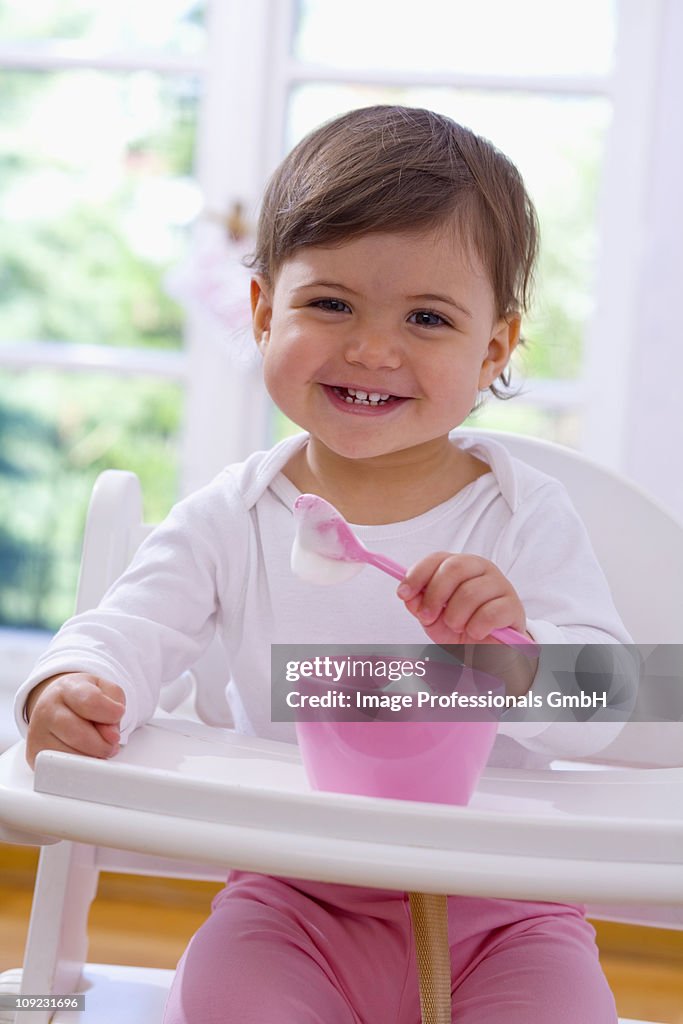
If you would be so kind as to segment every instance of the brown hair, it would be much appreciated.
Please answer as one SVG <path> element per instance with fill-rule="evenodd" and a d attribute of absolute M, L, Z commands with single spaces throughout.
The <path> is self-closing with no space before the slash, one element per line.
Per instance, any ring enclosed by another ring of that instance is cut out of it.
<path fill-rule="evenodd" d="M 266 188 L 259 219 L 255 251 L 247 264 L 271 282 L 284 262 L 300 247 L 340 243 L 368 232 L 420 230 L 453 224 L 472 247 L 490 278 L 499 317 L 520 314 L 529 306 L 538 241 L 538 219 L 519 172 L 510 160 L 486 140 L 446 116 L 425 109 L 382 105 L 349 111 L 314 130 L 293 149 L 276 170 Z"/>

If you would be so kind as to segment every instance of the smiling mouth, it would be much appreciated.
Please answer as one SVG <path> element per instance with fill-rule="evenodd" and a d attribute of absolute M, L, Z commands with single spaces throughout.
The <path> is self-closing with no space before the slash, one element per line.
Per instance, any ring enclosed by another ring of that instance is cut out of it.
<path fill-rule="evenodd" d="M 371 392 L 360 389 L 349 388 L 330 385 L 331 390 L 340 398 L 348 404 L 355 405 L 373 406 L 375 407 L 389 404 L 393 402 L 402 400 L 401 396 L 398 396 L 383 392 Z"/>

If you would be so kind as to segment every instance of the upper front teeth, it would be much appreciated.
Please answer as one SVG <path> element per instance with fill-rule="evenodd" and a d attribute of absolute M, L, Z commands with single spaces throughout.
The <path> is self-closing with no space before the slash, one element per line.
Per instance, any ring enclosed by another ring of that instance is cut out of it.
<path fill-rule="evenodd" d="M 362 401 L 377 402 L 381 400 L 386 400 L 391 396 L 387 393 L 368 393 L 362 390 L 347 388 L 348 394 L 355 397 L 357 399 Z"/>

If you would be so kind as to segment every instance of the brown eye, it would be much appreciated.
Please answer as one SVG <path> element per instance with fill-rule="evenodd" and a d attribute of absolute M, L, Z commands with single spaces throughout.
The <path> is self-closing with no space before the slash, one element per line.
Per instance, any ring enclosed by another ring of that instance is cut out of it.
<path fill-rule="evenodd" d="M 447 325 L 447 321 L 437 313 L 425 310 L 420 310 L 410 315 L 410 320 L 419 326 L 434 327 L 434 326 Z"/>
<path fill-rule="evenodd" d="M 350 308 L 346 303 L 341 300 L 331 298 L 329 299 L 319 299 L 311 303 L 312 306 L 334 312 L 338 312 L 342 313 L 348 311 L 350 312 Z"/>

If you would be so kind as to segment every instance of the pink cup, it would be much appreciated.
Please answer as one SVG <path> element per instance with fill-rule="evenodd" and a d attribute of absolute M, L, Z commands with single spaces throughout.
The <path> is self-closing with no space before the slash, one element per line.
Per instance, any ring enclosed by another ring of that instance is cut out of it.
<path fill-rule="evenodd" d="M 408 800 L 463 805 L 469 802 L 491 751 L 497 732 L 497 720 L 493 712 L 486 717 L 480 712 L 466 720 L 448 720 L 443 716 L 437 720 L 403 720 L 394 713 L 388 721 L 386 712 L 374 720 L 351 721 L 323 715 L 315 721 L 296 721 L 296 731 L 303 762 L 310 785 L 317 790 Z"/>

